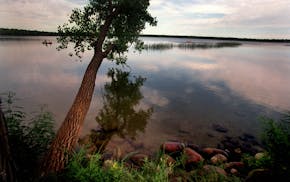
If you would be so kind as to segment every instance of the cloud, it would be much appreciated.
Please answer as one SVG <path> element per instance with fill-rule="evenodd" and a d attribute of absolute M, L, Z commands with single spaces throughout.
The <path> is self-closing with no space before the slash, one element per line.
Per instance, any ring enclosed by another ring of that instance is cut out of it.
<path fill-rule="evenodd" d="M 149 105 L 156 105 L 160 107 L 163 107 L 169 104 L 169 100 L 165 97 L 160 94 L 159 91 L 156 90 L 152 88 L 146 87 L 142 87 L 142 91 L 144 96 L 145 101 L 149 103 Z"/>
<path fill-rule="evenodd" d="M 150 10 L 154 16 L 156 16 L 158 20 L 158 28 L 149 28 L 144 32 L 148 33 L 165 34 L 190 35 L 215 36 L 234 37 L 266 38 L 290 38 L 290 16 L 287 15 L 290 10 L 290 4 L 288 0 L 268 0 L 264 1 L 260 0 L 247 1 L 239 0 L 227 1 L 223 0 L 217 1 L 212 0 L 206 1 L 172 1 L 160 0 L 152 4 Z"/>
<path fill-rule="evenodd" d="M 7 0 L 2 1 L 0 11 L 0 21 L 2 26 L 10 28 L 16 28 L 33 29 L 53 31 L 56 31 L 57 26 L 62 24 L 67 21 L 68 16 L 73 8 L 80 7 L 80 1 L 53 0 L 40 1 L 38 0 L 15 0 L 11 1 Z"/>
<path fill-rule="evenodd" d="M 289 0 L 254 0 L 250 1 L 238 0 L 227 1 L 225 0 L 151 0 L 149 9 L 152 15 L 157 17 L 158 23 L 157 27 L 147 27 L 144 33 L 151 34 L 160 34 L 193 35 L 212 36 L 235 37 L 264 38 L 290 38 L 290 16 L 288 16 L 290 9 L 290 5 Z M 0 22 L 2 26 L 12 28 L 38 29 L 43 30 L 56 31 L 57 26 L 67 22 L 68 16 L 73 8 L 81 7 L 88 3 L 88 0 L 48 0 L 44 1 L 34 0 L 0 0 L 1 5 L 0 10 Z"/>

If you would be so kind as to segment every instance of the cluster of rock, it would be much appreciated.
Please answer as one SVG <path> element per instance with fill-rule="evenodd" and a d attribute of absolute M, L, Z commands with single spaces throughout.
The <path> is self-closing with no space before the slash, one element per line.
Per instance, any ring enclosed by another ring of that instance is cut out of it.
<path fill-rule="evenodd" d="M 215 173 L 226 178 L 228 176 L 236 176 L 251 181 L 252 176 L 255 176 L 255 171 L 248 171 L 245 164 L 241 161 L 242 155 L 242 149 L 238 148 L 234 150 L 230 149 L 222 150 L 224 149 L 205 147 L 207 148 L 200 148 L 199 146 L 192 144 L 187 144 L 179 142 L 170 141 L 162 144 L 161 147 L 161 151 L 165 154 L 163 156 L 166 160 L 168 165 L 176 163 L 183 159 L 183 170 L 187 172 L 191 172 L 199 169 L 200 176 L 206 173 Z M 141 166 L 144 164 L 144 160 L 150 157 L 144 154 L 136 154 L 130 157 L 130 162 L 137 166 Z M 257 158 L 261 157 L 264 153 L 259 152 L 255 154 L 256 159 Z"/>

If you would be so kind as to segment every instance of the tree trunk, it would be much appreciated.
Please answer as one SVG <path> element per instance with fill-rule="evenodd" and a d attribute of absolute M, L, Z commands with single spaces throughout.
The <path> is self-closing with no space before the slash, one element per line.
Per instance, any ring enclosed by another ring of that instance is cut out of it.
<path fill-rule="evenodd" d="M 10 152 L 10 148 L 8 140 L 8 135 L 7 126 L 5 120 L 4 115 L 1 108 L 1 105 L 0 106 L 0 181 L 7 182 L 13 182 L 17 181 L 16 178 L 16 170 L 15 165 Z M 0 99 L 0 104 L 1 104 L 1 100 Z"/>
<path fill-rule="evenodd" d="M 100 52 L 95 52 L 95 53 L 85 73 L 80 87 L 72 106 L 67 114 L 65 119 L 57 133 L 56 136 L 51 145 L 47 155 L 44 160 L 41 167 L 41 176 L 44 176 L 50 173 L 58 172 L 64 168 L 68 160 L 68 156 L 77 142 L 79 135 L 81 129 L 86 115 L 88 111 L 92 98 L 94 91 L 96 76 L 98 69 L 100 66 L 104 57 L 104 55 Z"/>

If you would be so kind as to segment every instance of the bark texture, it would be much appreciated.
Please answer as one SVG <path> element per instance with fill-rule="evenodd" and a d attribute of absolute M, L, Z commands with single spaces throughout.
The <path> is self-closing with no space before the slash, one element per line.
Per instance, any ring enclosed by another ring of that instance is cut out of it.
<path fill-rule="evenodd" d="M 94 46 L 95 53 L 91 61 L 88 66 L 83 78 L 81 85 L 73 103 L 65 119 L 57 133 L 43 162 L 40 170 L 41 170 L 40 174 L 42 177 L 48 175 L 49 173 L 53 173 L 61 171 L 65 166 L 68 160 L 68 156 L 77 142 L 81 128 L 82 128 L 85 117 L 89 109 L 92 98 L 94 91 L 97 72 L 104 58 L 112 51 L 113 45 L 108 48 L 107 50 L 103 51 L 103 44 L 112 23 L 113 18 L 118 14 L 118 10 L 116 8 L 115 10 L 111 9 L 111 11 L 103 25 L 100 28 L 100 32 L 98 38 L 95 43 Z"/>
<path fill-rule="evenodd" d="M 57 133 L 55 138 L 50 147 L 50 150 L 45 158 L 41 168 L 41 176 L 44 176 L 50 173 L 58 172 L 64 168 L 68 158 L 69 153 L 70 153 L 77 142 L 81 128 L 90 105 L 94 91 L 96 76 L 98 69 L 100 66 L 104 57 L 99 53 L 95 53 L 93 58 L 88 66 L 83 78 L 81 85 L 74 101 L 65 119 Z"/>
<path fill-rule="evenodd" d="M 14 162 L 11 155 L 9 143 L 8 138 L 8 132 L 6 123 L 4 115 L 1 108 L 1 99 L 0 101 L 0 181 L 7 182 L 15 182 L 17 181 L 16 176 L 16 170 Z"/>

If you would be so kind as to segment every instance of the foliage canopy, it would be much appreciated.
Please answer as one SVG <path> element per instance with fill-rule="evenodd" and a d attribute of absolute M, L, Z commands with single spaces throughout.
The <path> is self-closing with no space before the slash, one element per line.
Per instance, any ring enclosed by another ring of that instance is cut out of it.
<path fill-rule="evenodd" d="M 141 31 L 145 28 L 145 24 L 148 23 L 153 26 L 155 26 L 157 22 L 155 18 L 153 18 L 147 10 L 149 6 L 149 0 L 89 0 L 89 4 L 82 9 L 74 9 L 68 21 L 70 22 L 58 27 L 58 32 L 62 35 L 57 39 L 60 44 L 59 49 L 67 48 L 70 41 L 74 44 L 75 53 L 79 58 L 84 51 L 93 49 L 97 52 L 102 52 L 104 56 L 112 60 L 115 59 L 118 61 L 124 61 L 125 59 L 124 53 L 128 51 L 130 45 L 135 44 L 135 48 L 140 50 L 143 44 L 138 38 Z"/>

